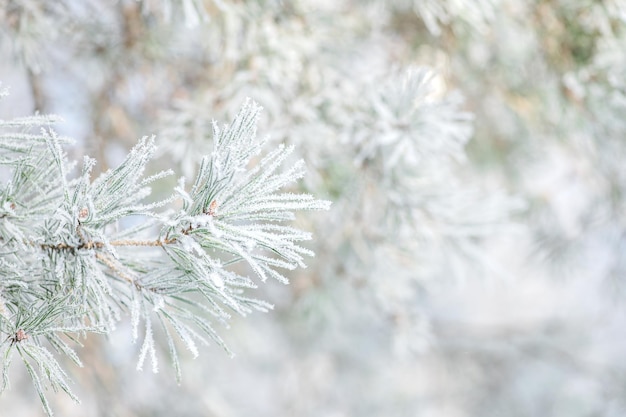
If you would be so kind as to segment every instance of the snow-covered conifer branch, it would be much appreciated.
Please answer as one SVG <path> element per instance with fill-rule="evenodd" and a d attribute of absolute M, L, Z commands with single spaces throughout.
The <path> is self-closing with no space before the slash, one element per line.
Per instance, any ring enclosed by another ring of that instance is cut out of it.
<path fill-rule="evenodd" d="M 67 142 L 56 135 L 49 125 L 54 119 L 39 116 L 0 123 L 0 142 L 3 182 L 0 192 L 0 351 L 2 358 L 3 388 L 7 386 L 9 364 L 16 353 L 20 356 L 41 398 L 46 413 L 52 413 L 43 391 L 48 384 L 73 396 L 66 375 L 49 348 L 82 365 L 70 342 L 90 332 L 111 332 L 119 321 L 129 314 L 135 341 L 142 337 L 137 369 L 148 360 L 154 372 L 158 371 L 156 350 L 163 336 L 179 379 L 181 374 L 174 335 L 197 357 L 200 346 L 213 341 L 228 350 L 212 323 L 227 324 L 231 311 L 244 315 L 254 310 L 267 311 L 273 306 L 246 294 L 257 285 L 239 266 L 236 270 L 230 266 L 243 261 L 262 282 L 269 276 L 286 283 L 288 279 L 277 270 L 304 267 L 304 257 L 313 253 L 299 244 L 312 235 L 281 223 L 292 220 L 294 211 L 328 209 L 329 202 L 317 200 L 310 196 L 283 191 L 304 175 L 303 161 L 296 162 L 291 168 L 281 169 L 292 149 L 281 147 L 260 157 L 265 141 L 256 139 L 256 126 L 261 108 L 248 100 L 230 125 L 221 127 L 214 123 L 214 153 L 204 158 L 193 186 L 187 191 L 182 180 L 171 197 L 147 203 L 146 198 L 151 195 L 150 184 L 172 172 L 162 172 L 145 178 L 144 172 L 155 151 L 155 138 L 142 138 L 120 165 L 91 180 L 95 160 L 85 157 L 79 174 L 71 175 L 75 163 L 67 159 L 63 146 Z M 119 230 L 122 219 L 136 218 L 136 226 Z"/>

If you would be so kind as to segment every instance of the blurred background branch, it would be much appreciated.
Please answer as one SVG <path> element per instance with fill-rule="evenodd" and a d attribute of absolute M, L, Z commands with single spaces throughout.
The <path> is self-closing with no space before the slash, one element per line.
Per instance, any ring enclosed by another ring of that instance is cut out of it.
<path fill-rule="evenodd" d="M 245 97 L 252 97 L 266 109 L 259 127 L 273 141 L 295 145 L 293 159 L 304 158 L 310 170 L 299 189 L 335 202 L 329 215 L 301 217 L 297 223 L 316 235 L 309 245 L 318 255 L 308 268 L 289 274 L 290 286 L 267 285 L 260 291 L 277 307 L 272 313 L 235 321 L 224 337 L 238 357 L 231 361 L 215 350 L 192 362 L 181 356 L 184 378 L 179 388 L 166 376 L 146 376 L 134 371 L 135 355 L 127 342 L 131 330 L 123 326 L 104 344 L 92 336 L 80 353 L 88 367 L 77 375 L 82 406 L 67 405 L 64 398 L 52 398 L 61 415 L 370 416 L 619 416 L 626 415 L 625 374 L 621 361 L 626 351 L 624 304 L 626 175 L 623 160 L 626 153 L 626 2 L 622 0 L 464 0 L 422 1 L 400 0 L 334 1 L 214 0 L 24 1 L 0 0 L 0 81 L 11 89 L 11 106 L 0 100 L 0 119 L 37 111 L 62 115 L 59 134 L 77 139 L 73 155 L 91 154 L 101 161 L 96 170 L 116 166 L 139 136 L 156 133 L 160 158 L 154 169 L 173 166 L 191 180 L 201 156 L 212 151 L 211 121 L 232 120 Z M 0 396 L 0 407 L 12 415 L 33 415 L 39 407 L 23 376 L 16 375 L 12 390 Z M 155 195 L 165 195 L 167 182 Z"/>

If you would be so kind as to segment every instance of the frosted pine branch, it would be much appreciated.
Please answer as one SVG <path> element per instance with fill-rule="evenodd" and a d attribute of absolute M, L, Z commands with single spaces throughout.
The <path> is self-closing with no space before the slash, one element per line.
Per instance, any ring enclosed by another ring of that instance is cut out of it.
<path fill-rule="evenodd" d="M 284 224 L 294 218 L 294 210 L 328 210 L 329 202 L 316 200 L 312 196 L 285 191 L 305 174 L 302 160 L 283 170 L 292 149 L 282 146 L 263 157 L 261 153 L 266 141 L 256 139 L 256 125 L 262 108 L 248 100 L 230 125 L 220 127 L 214 122 L 214 151 L 204 158 L 192 188 L 187 190 L 182 179 L 171 196 L 148 204 L 145 199 L 151 195 L 150 184 L 172 173 L 163 172 L 147 177 L 143 176 L 156 148 L 154 138 L 142 138 L 119 166 L 91 179 L 96 160 L 85 157 L 78 175 L 71 175 L 75 163 L 68 160 L 63 147 L 68 141 L 57 136 L 49 125 L 55 119 L 39 116 L 0 123 L 0 157 L 4 182 L 0 191 L 0 272 L 0 352 L 2 356 L 3 390 L 8 384 L 8 370 L 13 356 L 18 354 L 30 374 L 47 414 L 53 413 L 43 393 L 46 384 L 72 395 L 67 376 L 49 350 L 50 346 L 80 366 L 81 362 L 71 345 L 75 338 L 93 332 L 110 333 L 119 321 L 130 315 L 134 341 L 141 341 L 137 370 L 149 359 L 153 372 L 158 372 L 156 348 L 163 339 L 179 379 L 181 372 L 174 335 L 195 356 L 212 341 L 228 350 L 212 323 L 227 325 L 231 310 L 244 316 L 254 310 L 267 311 L 273 306 L 246 294 L 257 286 L 254 276 L 263 281 L 270 277 L 287 284 L 286 271 L 305 266 L 303 258 L 314 254 L 299 243 L 312 238 L 310 234 Z M 120 220 L 130 217 L 142 219 L 137 226 L 118 231 Z M 247 264 L 250 276 L 240 267 L 232 268 L 239 263 Z"/>

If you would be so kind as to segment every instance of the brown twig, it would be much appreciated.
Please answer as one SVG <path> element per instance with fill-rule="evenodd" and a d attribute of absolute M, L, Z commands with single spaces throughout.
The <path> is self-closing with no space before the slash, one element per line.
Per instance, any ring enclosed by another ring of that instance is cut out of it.
<path fill-rule="evenodd" d="M 106 246 L 104 242 L 96 241 L 87 241 L 75 246 L 64 243 L 54 244 L 42 244 L 39 246 L 43 249 L 60 250 L 69 250 L 73 252 L 84 249 L 100 249 Z M 131 246 L 154 247 L 162 247 L 176 242 L 176 238 L 170 239 L 161 240 L 118 240 L 110 241 L 108 245 L 121 247 L 122 246 Z"/>
<path fill-rule="evenodd" d="M 104 264 L 116 274 L 123 279 L 139 288 L 138 282 L 134 278 L 123 271 L 119 268 L 111 258 L 99 252 L 95 254 L 96 259 L 100 261 Z"/>

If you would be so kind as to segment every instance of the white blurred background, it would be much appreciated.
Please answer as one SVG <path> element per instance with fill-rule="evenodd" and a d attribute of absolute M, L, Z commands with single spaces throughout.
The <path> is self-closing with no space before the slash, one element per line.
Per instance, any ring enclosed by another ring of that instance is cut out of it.
<path fill-rule="evenodd" d="M 330 212 L 298 215 L 298 225 L 315 233 L 309 268 L 292 272 L 289 287 L 273 281 L 261 286 L 255 295 L 276 304 L 272 312 L 237 319 L 220 333 L 236 356 L 232 359 L 217 347 L 204 351 L 198 359 L 184 358 L 182 385 L 177 385 L 164 353 L 160 374 L 135 371 L 138 347 L 132 344 L 127 321 L 108 337 L 91 336 L 79 352 L 86 368 L 68 365 L 80 406 L 60 394 L 50 396 L 58 416 L 410 416 L 425 417 L 626 416 L 626 162 L 626 1 L 622 0 L 139 0 L 0 0 L 0 81 L 11 95 L 0 102 L 1 120 L 36 112 L 57 114 L 65 120 L 54 129 L 76 140 L 70 155 L 97 157 L 99 172 L 117 164 L 140 136 L 156 134 L 161 153 L 152 169 L 172 168 L 191 179 L 201 156 L 211 151 L 211 121 L 228 122 L 247 96 L 264 106 L 259 133 L 294 146 L 309 168 L 301 189 L 334 202 Z M 0 397 L 0 416 L 44 415 L 26 372 L 16 362 L 11 370 L 11 388 Z"/>

